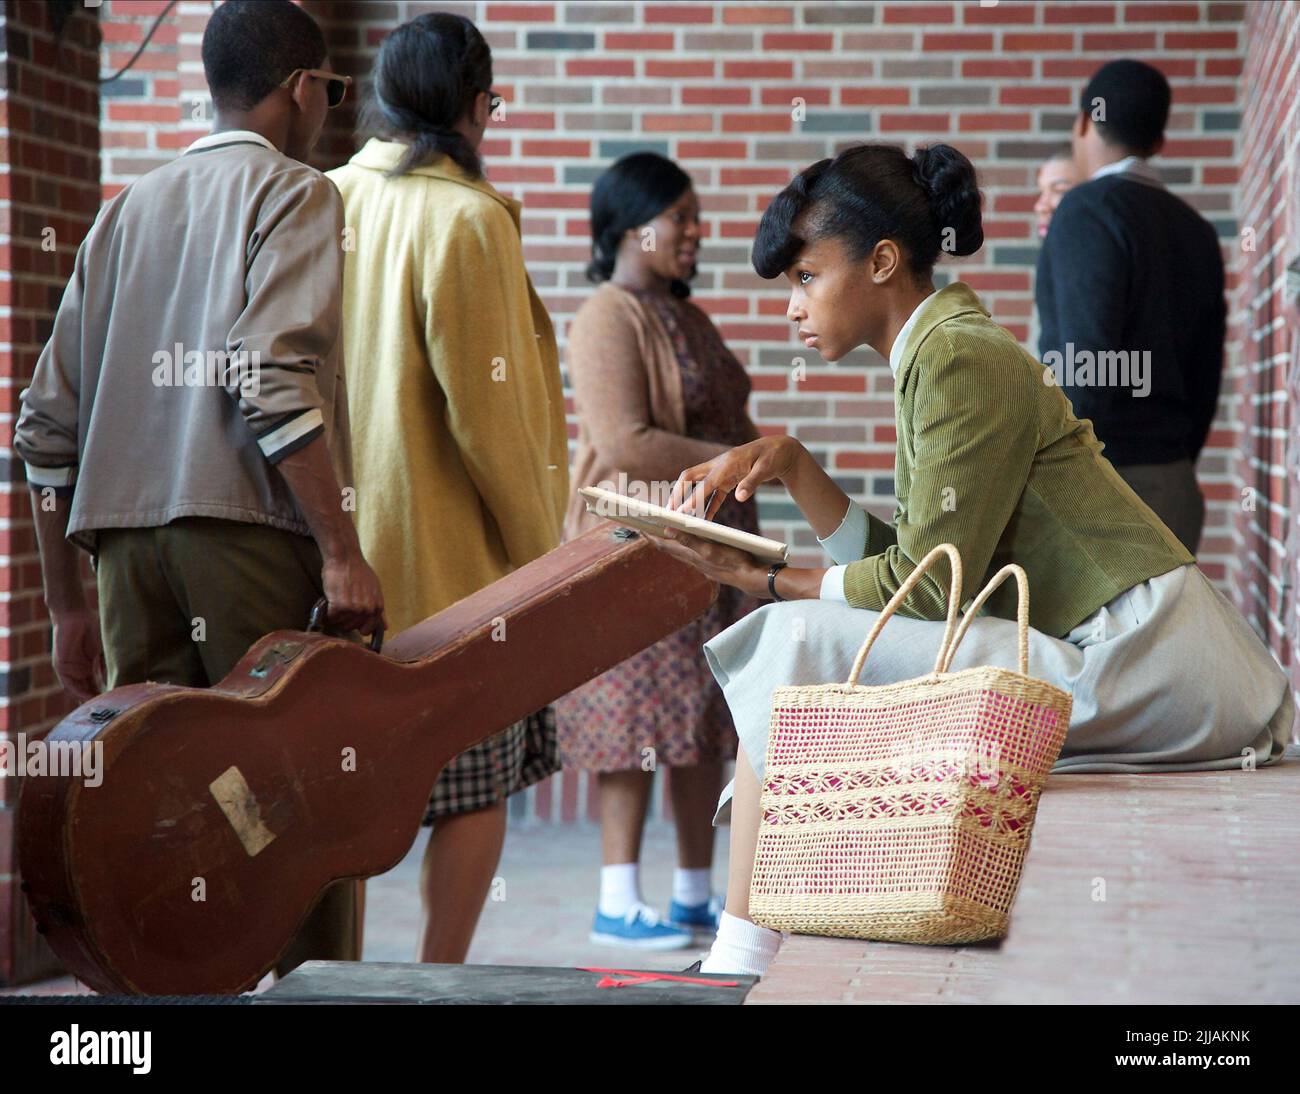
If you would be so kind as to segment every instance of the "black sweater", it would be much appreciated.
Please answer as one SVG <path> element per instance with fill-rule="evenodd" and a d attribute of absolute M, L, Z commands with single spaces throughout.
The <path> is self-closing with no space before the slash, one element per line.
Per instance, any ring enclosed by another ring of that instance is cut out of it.
<path fill-rule="evenodd" d="M 1185 457 L 1195 460 L 1210 430 L 1220 389 L 1225 333 L 1224 267 L 1214 228 L 1188 205 L 1157 184 L 1123 173 L 1090 180 L 1068 191 L 1055 213 L 1037 265 L 1036 300 L 1041 322 L 1040 357 L 1057 374 L 1078 418 L 1089 418 L 1109 460 L 1116 465 L 1171 462 Z M 1106 369 L 1097 368 L 1092 378 L 1081 371 L 1089 355 L 1106 354 Z M 1112 351 L 1128 351 L 1128 366 L 1123 372 Z M 1141 351 L 1149 351 L 1149 368 L 1142 362 Z"/>

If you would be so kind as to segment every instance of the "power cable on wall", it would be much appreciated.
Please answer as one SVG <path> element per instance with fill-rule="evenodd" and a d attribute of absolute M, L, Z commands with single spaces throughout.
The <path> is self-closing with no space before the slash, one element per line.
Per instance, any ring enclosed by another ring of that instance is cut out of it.
<path fill-rule="evenodd" d="M 176 5 L 177 0 L 169 0 L 165 7 L 154 20 L 142 41 L 126 64 L 117 71 L 106 77 L 97 77 L 97 83 L 102 85 L 117 80 L 133 67 L 149 44 L 159 27 Z M 77 0 L 50 0 L 50 20 L 56 35 L 56 46 L 60 57 L 63 44 L 63 34 L 68 18 L 79 10 L 83 10 Z M 212 0 L 213 11 L 217 6 L 218 0 Z"/>
<path fill-rule="evenodd" d="M 98 83 L 105 84 L 113 81 L 119 78 L 132 68 L 147 47 L 150 41 L 163 21 L 174 7 L 178 0 L 168 0 L 167 5 L 157 17 L 133 55 L 121 68 L 110 76 L 98 78 Z"/>

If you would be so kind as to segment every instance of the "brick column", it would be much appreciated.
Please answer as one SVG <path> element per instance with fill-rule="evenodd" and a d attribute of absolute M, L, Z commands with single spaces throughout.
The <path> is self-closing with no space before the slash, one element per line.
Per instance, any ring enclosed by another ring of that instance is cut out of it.
<path fill-rule="evenodd" d="M 58 684 L 50 662 L 51 632 L 43 600 L 40 567 L 23 469 L 11 446 L 21 390 L 29 381 L 72 269 L 75 253 L 99 206 L 99 97 L 96 81 L 99 33 L 96 11 L 79 3 L 43 3 L 36 0 L 7 0 L 0 12 L 0 245 L 8 278 L 0 281 L 0 425 L 4 449 L 3 523 L 0 528 L 0 734 L 9 738 L 47 729 L 74 706 Z M 3 777 L 0 781 L 0 984 L 22 983 L 57 970 L 53 956 L 36 936 L 16 878 L 13 857 L 13 820 L 17 781 Z"/>
<path fill-rule="evenodd" d="M 1300 322 L 1295 284 L 1287 288 L 1286 266 L 1300 263 L 1300 58 L 1295 49 L 1300 36 L 1300 5 L 1276 2 L 1252 4 L 1247 9 L 1239 215 L 1241 234 L 1236 256 L 1235 324 L 1242 346 L 1236 384 L 1235 429 L 1239 439 L 1234 459 L 1237 510 L 1234 523 L 1235 564 L 1231 572 L 1234 599 L 1300 686 L 1300 671 L 1292 660 L 1300 635 L 1296 588 L 1300 578 L 1300 519 L 1291 504 L 1300 486 L 1300 440 L 1296 435 L 1296 403 L 1300 396 L 1300 379 L 1293 361 Z"/>

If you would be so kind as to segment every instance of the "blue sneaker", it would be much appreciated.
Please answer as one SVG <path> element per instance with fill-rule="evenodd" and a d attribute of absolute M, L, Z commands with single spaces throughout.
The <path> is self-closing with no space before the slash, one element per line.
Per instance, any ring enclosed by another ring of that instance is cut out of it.
<path fill-rule="evenodd" d="M 667 919 L 670 925 L 699 934 L 716 934 L 724 904 L 724 897 L 715 894 L 706 902 L 696 905 L 684 905 L 674 900 L 670 903 Z"/>
<path fill-rule="evenodd" d="M 635 903 L 623 917 L 602 915 L 597 909 L 589 939 L 596 944 L 652 950 L 663 950 L 684 948 L 692 944 L 692 935 L 690 931 L 663 923 L 654 909 L 642 903 Z"/>

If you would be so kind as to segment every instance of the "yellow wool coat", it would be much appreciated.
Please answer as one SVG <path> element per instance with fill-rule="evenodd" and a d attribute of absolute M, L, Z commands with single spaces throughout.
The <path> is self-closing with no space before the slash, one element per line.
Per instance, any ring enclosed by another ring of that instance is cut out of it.
<path fill-rule="evenodd" d="M 390 629 L 403 630 L 557 546 L 568 494 L 568 452 L 562 385 L 552 324 L 525 271 L 520 233 L 520 204 L 466 174 L 446 156 L 397 178 L 384 177 L 406 150 L 399 142 L 370 140 L 347 164 L 328 173 L 342 194 L 345 209 L 344 348 L 356 491 L 355 521 L 365 556 L 380 577 Z"/>

